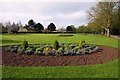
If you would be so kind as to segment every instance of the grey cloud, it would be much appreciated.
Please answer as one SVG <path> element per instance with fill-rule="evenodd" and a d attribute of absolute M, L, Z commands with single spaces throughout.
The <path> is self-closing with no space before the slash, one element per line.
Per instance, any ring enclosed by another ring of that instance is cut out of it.
<path fill-rule="evenodd" d="M 77 25 L 75 26 L 86 24 L 87 20 L 86 22 L 86 10 L 87 10 L 92 6 L 96 4 L 95 2 L 43 2 L 35 3 L 23 2 L 17 3 L 19 2 L 13 2 L 9 3 L 0 3 L 0 21 L 9 21 L 7 20 L 14 21 L 20 21 L 24 24 L 28 22 L 27 21 L 30 19 L 34 19 L 37 22 L 43 23 L 44 26 L 47 26 L 50 22 L 54 22 L 58 27 L 66 26 L 70 24 Z"/>

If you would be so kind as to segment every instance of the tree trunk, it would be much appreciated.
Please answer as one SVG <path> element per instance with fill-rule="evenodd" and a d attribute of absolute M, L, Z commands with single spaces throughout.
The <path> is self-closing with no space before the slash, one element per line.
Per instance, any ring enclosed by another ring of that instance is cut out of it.
<path fill-rule="evenodd" d="M 108 19 L 106 31 L 107 32 L 106 36 L 110 37 L 110 21 Z"/>
<path fill-rule="evenodd" d="M 106 33 L 107 31 L 106 36 L 110 37 L 110 29 L 108 29 L 110 28 L 106 29 Z"/>
<path fill-rule="evenodd" d="M 103 29 L 103 34 L 109 37 L 110 37 L 110 28 L 109 27 L 107 28 L 101 26 L 104 30 Z"/>

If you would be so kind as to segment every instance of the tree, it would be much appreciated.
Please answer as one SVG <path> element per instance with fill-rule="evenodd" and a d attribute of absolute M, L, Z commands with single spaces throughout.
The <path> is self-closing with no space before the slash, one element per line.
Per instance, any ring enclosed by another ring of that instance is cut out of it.
<path fill-rule="evenodd" d="M 42 32 L 40 31 L 45 29 L 44 28 L 42 24 L 38 23 L 35 25 L 34 26 L 35 29 L 33 30 L 37 31 Z"/>
<path fill-rule="evenodd" d="M 119 35 L 120 33 L 120 25 L 119 27 L 120 23 L 120 20 L 119 22 L 120 16 L 120 0 L 117 4 L 117 5 L 113 13 L 115 17 L 112 19 L 114 22 L 112 22 L 111 27 L 111 33 L 115 35 Z"/>
<path fill-rule="evenodd" d="M 80 26 L 76 29 L 76 32 L 83 33 L 84 33 L 84 25 Z"/>
<path fill-rule="evenodd" d="M 2 23 L 0 23 L 0 34 L 2 31 L 3 27 L 4 27 Z"/>
<path fill-rule="evenodd" d="M 88 12 L 88 20 L 89 18 L 90 22 L 94 22 L 98 24 L 97 27 L 97 28 L 100 27 L 104 29 L 105 33 L 105 35 L 110 36 L 110 33 L 111 25 L 113 21 L 114 15 L 113 16 L 114 9 L 116 5 L 117 2 L 99 2 L 97 5 L 91 8 L 90 9 Z"/>
<path fill-rule="evenodd" d="M 67 32 L 75 32 L 76 30 L 75 26 L 73 25 L 69 25 L 71 26 L 67 26 L 66 29 Z"/>
<path fill-rule="evenodd" d="M 13 21 L 13 24 L 9 26 L 8 31 L 8 33 L 17 33 L 20 27 L 17 23 L 16 25 Z"/>
<path fill-rule="evenodd" d="M 28 21 L 28 26 L 30 26 L 35 25 L 35 21 L 34 23 L 33 19 L 32 19 Z"/>
<path fill-rule="evenodd" d="M 44 30 L 44 28 L 42 24 L 40 23 L 36 23 L 32 20 L 34 19 L 32 19 L 28 21 L 28 26 L 26 23 L 24 27 L 24 28 L 28 30 L 29 31 L 33 31 L 42 32 L 40 31 Z"/>
<path fill-rule="evenodd" d="M 6 22 L 4 25 L 6 26 L 6 29 L 8 33 L 17 33 L 20 27 L 19 23 L 15 24 L 14 21 L 12 25 L 10 22 Z"/>
<path fill-rule="evenodd" d="M 52 23 L 50 23 L 47 28 L 48 30 L 52 32 L 52 31 L 56 31 L 56 28 L 54 24 Z"/>
<path fill-rule="evenodd" d="M 102 29 L 99 24 L 95 21 L 93 22 L 89 22 L 87 26 L 87 28 L 91 31 L 89 32 L 96 33 L 101 33 L 102 31 Z"/>
<path fill-rule="evenodd" d="M 71 26 L 67 26 L 66 31 L 68 32 L 72 32 L 72 27 Z"/>
<path fill-rule="evenodd" d="M 2 22 L 0 24 L 0 33 L 3 32 L 7 32 L 7 30 L 5 26 L 4 26 Z"/>

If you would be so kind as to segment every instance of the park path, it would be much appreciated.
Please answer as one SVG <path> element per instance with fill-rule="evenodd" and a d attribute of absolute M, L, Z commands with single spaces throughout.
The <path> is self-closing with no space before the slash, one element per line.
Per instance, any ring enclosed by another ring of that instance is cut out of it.
<path fill-rule="evenodd" d="M 119 36 L 113 35 L 111 35 L 109 36 L 120 40 L 120 36 L 118 35 Z"/>

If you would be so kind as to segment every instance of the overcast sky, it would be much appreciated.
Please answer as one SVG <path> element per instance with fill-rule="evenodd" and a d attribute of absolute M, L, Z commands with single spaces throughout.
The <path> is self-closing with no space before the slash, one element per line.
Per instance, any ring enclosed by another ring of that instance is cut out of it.
<path fill-rule="evenodd" d="M 86 0 L 82 1 L 78 0 L 76 0 L 76 2 L 72 0 L 65 0 L 63 1 L 59 0 L 59 3 L 58 0 L 51 0 L 51 2 L 46 0 L 41 1 L 35 0 L 4 0 L 0 0 L 0 22 L 4 22 L 8 21 L 13 22 L 17 22 L 21 21 L 22 25 L 27 24 L 28 20 L 33 19 L 36 23 L 39 22 L 44 26 L 46 27 L 49 23 L 53 22 L 57 27 L 58 28 L 65 27 L 69 25 L 75 25 L 77 27 L 84 24 L 87 24 L 87 16 L 86 11 L 89 10 L 90 7 L 95 5 L 97 3 L 96 0 L 90 0 L 92 1 Z"/>

